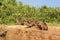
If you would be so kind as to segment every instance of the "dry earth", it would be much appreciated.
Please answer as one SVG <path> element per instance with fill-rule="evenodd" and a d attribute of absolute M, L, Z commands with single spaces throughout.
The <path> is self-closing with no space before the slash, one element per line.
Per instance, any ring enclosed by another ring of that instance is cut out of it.
<path fill-rule="evenodd" d="M 8 32 L 7 32 L 5 37 L 0 37 L 0 40 L 60 40 L 60 26 L 56 26 L 55 28 L 55 26 L 51 26 L 50 28 L 50 25 L 47 31 L 45 30 L 40 30 L 33 27 L 31 28 L 19 29 L 15 28 L 13 29 L 9 29 Z"/>

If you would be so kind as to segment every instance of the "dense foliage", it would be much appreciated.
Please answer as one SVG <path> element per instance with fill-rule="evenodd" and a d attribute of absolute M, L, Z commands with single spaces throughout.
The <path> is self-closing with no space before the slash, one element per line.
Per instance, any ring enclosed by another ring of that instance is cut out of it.
<path fill-rule="evenodd" d="M 15 20 L 13 19 L 18 18 L 30 18 L 39 20 L 43 20 L 48 23 L 52 23 L 55 22 L 59 23 L 60 21 L 60 7 L 53 8 L 45 6 L 43 6 L 39 8 L 34 7 L 29 5 L 23 5 L 23 3 L 21 2 L 16 2 L 16 0 L 0 0 L 0 24 L 16 24 Z"/>

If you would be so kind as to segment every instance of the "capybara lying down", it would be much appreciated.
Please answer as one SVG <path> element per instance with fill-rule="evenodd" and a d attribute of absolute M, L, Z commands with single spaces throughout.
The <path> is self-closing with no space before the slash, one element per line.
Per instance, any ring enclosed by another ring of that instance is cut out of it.
<path fill-rule="evenodd" d="M 27 25 L 28 27 L 28 28 L 36 26 L 35 27 L 41 30 L 48 30 L 48 27 L 46 23 L 42 21 L 36 20 L 34 20 L 30 18 L 26 18 L 24 19 L 19 19 L 21 20 L 17 19 L 16 18 L 16 22 L 20 25 Z"/>

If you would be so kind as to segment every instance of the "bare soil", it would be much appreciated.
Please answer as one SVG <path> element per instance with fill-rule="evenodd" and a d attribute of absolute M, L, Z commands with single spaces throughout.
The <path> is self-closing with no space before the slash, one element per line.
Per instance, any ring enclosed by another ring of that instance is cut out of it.
<path fill-rule="evenodd" d="M 0 40 L 60 40 L 60 26 L 50 26 L 49 25 L 48 30 L 40 30 L 33 27 L 32 28 L 20 29 L 15 29 L 17 28 L 13 29 L 9 29 L 7 33 L 6 32 L 6 36 L 2 38 L 1 36 Z"/>
<path fill-rule="evenodd" d="M 58 27 L 52 26 L 54 27 L 49 27 L 47 31 L 45 30 L 40 30 L 33 27 L 28 29 L 24 29 L 20 30 L 16 29 L 9 30 L 6 36 L 6 39 L 9 40 L 60 40 L 60 27 Z M 13 31 L 12 32 L 12 30 L 13 30 Z"/>

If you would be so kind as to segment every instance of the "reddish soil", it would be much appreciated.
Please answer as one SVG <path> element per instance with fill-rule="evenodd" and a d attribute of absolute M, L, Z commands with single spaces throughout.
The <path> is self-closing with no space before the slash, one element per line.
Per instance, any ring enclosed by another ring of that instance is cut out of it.
<path fill-rule="evenodd" d="M 22 29 L 15 29 L 17 28 L 13 29 L 9 29 L 7 33 L 6 34 L 5 39 L 2 39 L 5 40 L 60 40 L 60 26 L 55 26 L 57 27 L 53 26 L 49 27 L 51 26 L 49 26 L 48 30 L 40 30 L 33 27 L 32 28 Z M 0 39 L 2 40 L 1 38 Z"/>

